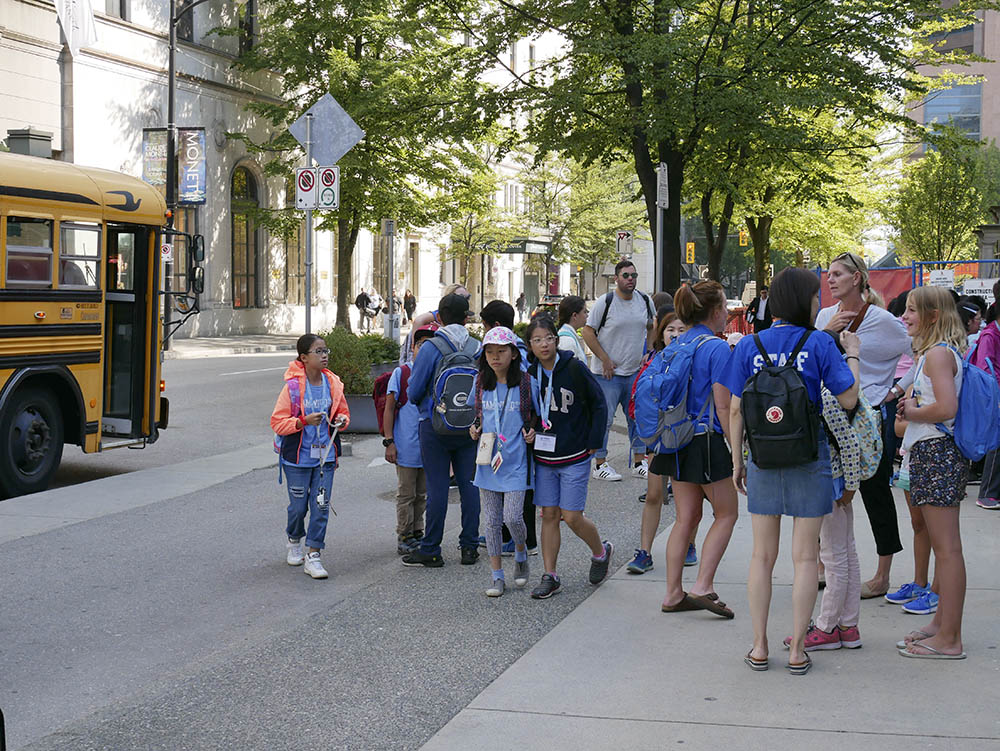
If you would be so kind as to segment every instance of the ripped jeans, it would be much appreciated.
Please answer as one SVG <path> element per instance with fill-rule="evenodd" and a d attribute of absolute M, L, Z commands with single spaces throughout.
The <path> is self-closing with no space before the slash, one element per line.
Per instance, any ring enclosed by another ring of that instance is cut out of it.
<path fill-rule="evenodd" d="M 325 508 L 319 508 L 316 503 L 316 495 L 319 488 L 320 474 L 320 467 L 297 467 L 284 464 L 282 468 L 287 482 L 289 501 L 287 512 L 288 520 L 286 532 L 289 539 L 298 540 L 306 535 L 305 546 L 321 550 L 325 547 L 325 538 L 329 515 L 329 502 L 332 502 L 332 484 L 335 466 L 331 461 L 323 469 L 323 483 L 328 504 Z M 305 518 L 308 510 L 309 515 L 308 534 L 305 528 Z"/>

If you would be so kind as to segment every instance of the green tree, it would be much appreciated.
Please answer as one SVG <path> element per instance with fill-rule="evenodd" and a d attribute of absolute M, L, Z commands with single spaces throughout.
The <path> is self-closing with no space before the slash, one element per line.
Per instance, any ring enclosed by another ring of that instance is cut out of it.
<path fill-rule="evenodd" d="M 450 2 L 447 9 L 436 3 L 409 3 L 398 0 L 308 0 L 302 4 L 260 0 L 256 44 L 235 63 L 245 73 L 279 76 L 282 100 L 257 100 L 248 109 L 271 120 L 280 135 L 267 144 L 253 144 L 242 135 L 249 148 L 273 157 L 267 166 L 269 173 L 287 175 L 302 153 L 285 129 L 328 90 L 367 134 L 341 161 L 341 202 L 339 210 L 323 214 L 320 228 L 336 229 L 338 249 L 337 325 L 348 327 L 348 308 L 353 299 L 351 261 L 360 228 L 376 229 L 382 217 L 395 217 L 401 227 L 430 227 L 461 217 L 463 197 L 485 167 L 477 143 L 488 134 L 499 112 L 495 93 L 481 81 L 487 60 L 456 40 L 453 11 L 474 17 L 477 5 Z"/>

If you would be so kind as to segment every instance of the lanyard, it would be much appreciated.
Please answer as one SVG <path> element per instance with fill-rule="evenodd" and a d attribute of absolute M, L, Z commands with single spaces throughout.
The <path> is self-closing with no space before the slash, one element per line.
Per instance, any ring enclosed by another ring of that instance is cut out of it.
<path fill-rule="evenodd" d="M 497 406 L 499 403 L 498 389 L 494 391 L 495 398 L 494 403 L 494 409 L 497 435 L 500 445 L 501 451 L 506 439 L 502 431 L 502 420 L 506 410 L 511 391 L 511 387 L 508 385 L 502 408 L 498 410 Z"/>
<path fill-rule="evenodd" d="M 551 428 L 551 424 L 548 419 L 552 401 L 553 385 L 554 368 L 550 376 L 548 386 L 541 401 L 540 408 L 540 415 L 542 429 L 547 431 Z M 542 382 L 542 375 L 543 371 L 540 361 L 536 370 L 539 386 Z"/>

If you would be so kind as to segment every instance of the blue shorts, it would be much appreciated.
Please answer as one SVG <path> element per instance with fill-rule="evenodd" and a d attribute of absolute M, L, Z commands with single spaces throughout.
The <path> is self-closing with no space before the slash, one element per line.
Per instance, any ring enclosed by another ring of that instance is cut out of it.
<path fill-rule="evenodd" d="M 821 517 L 832 512 L 835 495 L 835 491 L 830 462 L 829 445 L 821 431 L 819 443 L 818 457 L 815 461 L 801 465 L 778 469 L 761 469 L 750 460 L 748 464 L 746 481 L 749 512 L 753 514 L 812 518 Z"/>
<path fill-rule="evenodd" d="M 588 455 L 587 460 L 559 467 L 535 463 L 535 476 L 534 505 L 541 507 L 557 507 L 569 511 L 583 511 L 586 503 L 590 473 L 590 463 Z"/>

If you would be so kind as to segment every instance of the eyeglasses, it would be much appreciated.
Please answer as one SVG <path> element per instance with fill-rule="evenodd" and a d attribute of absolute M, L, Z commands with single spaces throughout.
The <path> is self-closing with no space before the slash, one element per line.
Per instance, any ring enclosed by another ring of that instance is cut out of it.
<path fill-rule="evenodd" d="M 622 278 L 627 279 L 637 279 L 638 275 L 638 273 L 637 272 L 631 273 L 623 272 L 625 273 L 621 273 Z"/>
<path fill-rule="evenodd" d="M 534 337 L 529 340 L 529 343 L 533 345 L 539 345 L 553 342 L 557 340 L 556 336 L 549 335 L 545 337 Z"/>
<path fill-rule="evenodd" d="M 322 348 L 318 349 L 309 351 L 309 354 L 313 354 L 321 356 L 326 356 L 330 354 L 330 350 L 326 348 Z"/>

